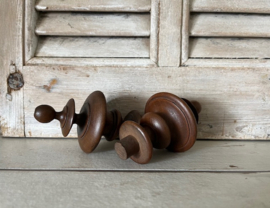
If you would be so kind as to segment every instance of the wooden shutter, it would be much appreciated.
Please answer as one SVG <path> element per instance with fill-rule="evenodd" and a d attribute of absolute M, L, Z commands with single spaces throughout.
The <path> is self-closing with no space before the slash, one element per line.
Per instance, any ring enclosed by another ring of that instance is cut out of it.
<path fill-rule="evenodd" d="M 36 1 L 32 0 L 28 0 L 26 7 L 26 42 L 26 60 L 28 64 L 42 64 L 81 65 L 112 65 L 116 64 L 131 65 L 156 65 L 157 59 L 157 15 L 155 15 L 157 6 L 154 1 L 148 0 L 104 0 L 100 1 L 92 0 L 81 0 L 77 1 L 71 0 L 64 1 L 58 0 L 42 0 Z"/>
<path fill-rule="evenodd" d="M 269 23 L 270 2 L 266 0 L 255 1 L 249 0 L 234 1 L 232 0 L 223 1 L 213 0 L 193 0 L 189 1 L 185 1 L 185 13 L 184 15 L 185 19 L 183 32 L 184 38 L 182 63 L 186 65 L 193 65 L 210 64 L 214 65 L 218 64 L 223 65 L 234 64 L 243 66 L 244 64 L 251 63 L 266 63 L 270 56 L 270 21 Z"/>

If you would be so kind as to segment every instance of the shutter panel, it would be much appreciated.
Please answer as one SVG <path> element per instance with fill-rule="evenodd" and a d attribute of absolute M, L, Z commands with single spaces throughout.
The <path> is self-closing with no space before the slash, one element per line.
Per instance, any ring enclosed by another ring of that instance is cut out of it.
<path fill-rule="evenodd" d="M 80 0 L 76 1 L 72 0 L 63 1 L 59 0 L 40 0 L 36 2 L 32 0 L 28 0 L 26 7 L 26 24 L 29 26 L 26 32 L 26 62 L 29 64 L 66 64 L 71 65 L 75 63 L 74 58 L 80 58 L 76 65 L 92 65 L 109 65 L 118 64 L 131 65 L 136 62 L 136 65 L 156 65 L 157 47 L 157 18 L 155 14 L 155 8 L 158 1 L 144 0 L 104 0 L 100 1 L 94 0 Z"/>
<path fill-rule="evenodd" d="M 270 54 L 269 50 L 270 42 L 270 22 L 268 21 L 270 17 L 267 13 L 270 13 L 270 2 L 265 0 L 256 1 L 248 0 L 235 1 L 231 0 L 226 1 L 210 0 L 193 0 L 189 1 L 185 1 L 185 25 L 183 35 L 186 37 L 182 39 L 188 43 L 183 43 L 183 50 L 182 64 L 191 65 L 202 64 L 202 60 L 211 59 L 213 64 L 218 62 L 222 65 L 222 59 L 225 59 L 224 64 L 230 63 L 230 60 L 236 60 L 241 65 L 243 58 L 246 62 L 255 60 L 270 59 Z M 208 60 L 204 62 L 208 64 L 212 62 Z"/>

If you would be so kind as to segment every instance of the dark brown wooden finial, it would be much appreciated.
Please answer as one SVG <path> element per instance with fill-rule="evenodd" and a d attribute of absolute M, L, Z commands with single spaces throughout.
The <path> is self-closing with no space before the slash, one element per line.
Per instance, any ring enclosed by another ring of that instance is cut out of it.
<path fill-rule="evenodd" d="M 75 114 L 75 103 L 73 99 L 69 100 L 67 104 L 61 112 L 56 112 L 51 106 L 45 105 L 38 106 L 35 111 L 34 116 L 38 121 L 42 123 L 46 123 L 51 122 L 54 118 L 60 121 L 63 136 L 67 136 L 71 129 L 73 124 L 77 124 L 78 141 L 82 150 L 87 153 L 91 152 L 95 149 L 103 134 L 108 141 L 112 141 L 118 137 L 119 128 L 122 122 L 122 117 L 120 112 L 116 110 L 111 111 L 107 111 L 106 102 L 104 94 L 99 91 L 97 91 L 90 94 L 83 105 L 79 114 Z"/>
<path fill-rule="evenodd" d="M 201 105 L 196 101 L 191 102 L 185 99 L 182 99 L 170 93 L 159 93 L 152 96 L 148 101 L 145 108 L 145 114 L 141 119 L 139 124 L 133 121 L 125 121 L 120 128 L 119 135 L 120 141 L 115 144 L 115 150 L 121 159 L 126 159 L 130 157 L 133 161 L 142 164 L 148 163 L 152 156 L 152 148 L 162 149 L 166 147 L 169 151 L 178 152 L 186 151 L 192 147 L 196 141 L 198 114 L 201 110 Z"/>

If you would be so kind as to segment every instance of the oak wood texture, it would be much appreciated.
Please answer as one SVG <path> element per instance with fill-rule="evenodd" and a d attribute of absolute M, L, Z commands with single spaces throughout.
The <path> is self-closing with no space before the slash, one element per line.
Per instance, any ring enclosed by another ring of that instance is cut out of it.
<path fill-rule="evenodd" d="M 120 112 L 116 110 L 108 112 L 107 111 L 105 98 L 102 92 L 96 91 L 89 95 L 81 109 L 80 113 L 78 114 L 75 113 L 75 103 L 74 99 L 70 99 L 66 105 L 61 112 L 56 112 L 51 106 L 45 105 L 38 106 L 35 110 L 34 116 L 36 120 L 42 123 L 48 123 L 55 119 L 59 120 L 62 131 L 63 136 L 67 136 L 71 129 L 73 124 L 77 124 L 78 141 L 82 150 L 87 153 L 91 153 L 96 147 L 100 141 L 102 135 L 104 135 L 108 141 L 112 141 L 118 137 L 118 132 L 122 119 Z"/>
<path fill-rule="evenodd" d="M 193 12 L 218 12 L 225 13 L 223 12 L 230 13 L 264 13 L 269 14 L 270 10 L 270 2 L 267 0 L 257 0 L 256 3 L 252 0 L 243 0 L 239 1 L 231 0 L 222 1 L 218 0 L 190 0 L 190 10 Z"/>
<path fill-rule="evenodd" d="M 40 11 L 82 11 L 89 12 L 87 11 L 103 12 L 101 11 L 108 12 L 149 12 L 151 9 L 151 0 L 103 0 L 99 1 L 95 0 L 67 0 L 63 1 L 59 0 L 39 0 L 36 5 L 36 9 Z"/>
<path fill-rule="evenodd" d="M 77 144 L 77 139 L 37 138 L 0 138 L 0 170 L 25 170 L 36 171 L 40 170 L 47 171 L 112 171 L 143 172 L 228 172 L 232 173 L 237 172 L 270 172 L 269 155 L 269 141 L 217 141 L 197 140 L 193 147 L 189 151 L 183 152 L 178 154 L 164 150 L 159 150 L 153 149 L 153 159 L 146 165 L 142 165 L 135 163 L 131 160 L 124 161 L 119 159 L 113 148 L 115 141 L 107 142 L 104 138 L 92 154 L 86 154 L 82 152 Z"/>
<path fill-rule="evenodd" d="M 148 13 L 139 14 L 135 13 L 121 13 L 117 14 L 111 13 L 108 14 L 104 13 L 69 13 L 52 12 L 48 13 L 41 13 L 35 29 L 36 34 L 43 36 L 43 35 L 54 36 L 118 36 L 122 37 L 124 36 L 139 37 L 137 36 L 150 37 L 150 14 Z"/>
<path fill-rule="evenodd" d="M 266 38 L 270 38 L 270 28 L 269 15 L 251 14 L 228 14 L 206 13 L 192 13 L 190 17 L 190 36 L 201 37 L 250 37 L 248 38 L 254 37 L 259 38 L 261 37 Z"/>
<path fill-rule="evenodd" d="M 194 144 L 196 139 L 197 131 L 198 114 L 201 110 L 201 106 L 198 102 L 194 102 L 194 105 L 186 99 L 182 99 L 170 93 L 157 93 L 148 100 L 145 107 L 145 113 L 139 121 L 137 112 L 132 111 L 127 115 L 126 120 L 120 127 L 119 134 L 120 141 L 115 144 L 115 150 L 119 157 L 124 160 L 130 158 L 135 162 L 142 164 L 146 164 L 151 160 L 153 152 L 152 151 L 153 147 L 157 149 L 162 149 L 166 148 L 170 151 L 177 152 L 181 152 L 189 150 Z"/>
<path fill-rule="evenodd" d="M 182 64 L 186 66 L 218 66 L 235 65 L 233 66 L 241 67 L 245 65 L 259 67 L 260 64 L 265 63 L 265 67 L 269 65 L 268 59 L 270 57 L 268 52 L 269 44 L 269 29 L 268 12 L 270 7 L 269 2 L 263 0 L 256 2 L 256 4 L 249 0 L 239 1 L 235 2 L 230 0 L 225 2 L 213 1 L 206 0 L 200 1 L 194 0 L 192 1 L 184 0 L 183 42 L 182 55 Z M 232 59 L 239 59 L 236 61 L 232 61 Z M 265 61 L 261 61 L 261 59 L 265 59 Z"/>
<path fill-rule="evenodd" d="M 49 37 L 39 37 L 39 43 L 35 55 L 37 57 L 67 57 L 80 57 L 78 58 L 84 57 L 103 58 L 105 57 L 110 58 L 125 58 L 123 57 L 130 58 L 150 58 L 150 42 L 149 38 L 114 38 L 106 37 L 102 38 L 96 37 L 89 38 L 85 37 Z"/>
<path fill-rule="evenodd" d="M 190 50 L 189 55 L 190 59 L 195 58 L 225 58 L 229 59 L 231 58 L 236 59 L 243 58 L 249 59 L 253 58 L 262 59 L 267 59 L 270 57 L 270 53 L 269 49 L 270 45 L 270 39 L 258 38 L 236 38 L 238 39 L 232 38 L 190 38 L 190 42 L 189 44 Z"/>
<path fill-rule="evenodd" d="M 63 2 L 27 0 L 26 21 L 26 35 L 28 43 L 25 56 L 27 64 L 32 64 L 69 65 L 118 66 L 134 66 L 138 65 L 143 66 L 156 66 L 158 61 L 158 34 L 159 12 L 159 0 L 147 1 L 123 1 L 119 0 L 113 1 L 75 1 L 67 1 Z M 80 59 L 73 61 L 75 58 Z"/>
<path fill-rule="evenodd" d="M 0 35 L 1 33 L 0 84 L 0 107 L 1 127 L 5 136 L 53 137 L 61 137 L 61 132 L 56 121 L 47 125 L 37 125 L 32 116 L 36 106 L 47 101 L 52 96 L 52 104 L 59 112 L 72 95 L 81 106 L 89 91 L 100 90 L 104 91 L 109 99 L 110 106 L 119 108 L 125 114 L 131 109 L 138 109 L 143 113 L 143 106 L 149 96 L 159 91 L 166 91 L 192 99 L 196 99 L 209 107 L 203 109 L 198 133 L 199 138 L 232 139 L 253 139 L 264 140 L 270 138 L 269 125 L 269 70 L 270 63 L 269 59 L 254 58 L 250 59 L 215 58 L 211 57 L 187 59 L 180 67 L 157 66 L 159 65 L 151 59 L 131 58 L 63 58 L 39 57 L 33 58 L 28 49 L 35 46 L 35 36 L 29 39 L 23 32 L 32 34 L 35 29 L 35 13 L 32 18 L 27 15 L 27 10 L 37 10 L 27 5 L 28 1 L 10 1 L 2 0 L 1 4 Z M 267 14 L 269 2 L 264 0 L 252 1 L 232 1 L 196 1 L 200 3 L 207 2 L 215 10 L 208 10 L 216 12 L 216 8 L 229 12 L 239 9 L 235 14 L 250 13 L 257 15 Z M 26 84 L 20 91 L 12 92 L 12 102 L 9 95 L 6 98 L 7 90 L 6 80 L 11 70 L 12 61 L 27 79 Z M 181 12 L 175 9 L 168 11 L 158 3 L 156 15 L 150 14 L 159 21 L 154 23 L 160 27 L 162 35 L 163 22 L 171 22 L 163 17 L 168 12 L 170 18 L 178 17 Z M 83 1 L 50 1 L 57 7 L 61 7 L 68 12 L 70 8 L 76 10 L 83 10 L 88 8 L 83 6 L 79 7 L 75 3 Z M 140 11 L 149 13 L 152 8 L 149 2 L 146 7 L 136 6 L 126 1 L 122 1 L 127 7 L 119 5 L 111 8 L 127 13 L 126 9 L 147 8 Z M 170 43 L 176 33 L 167 32 L 162 39 Z M 185 14 L 191 11 L 186 9 L 184 0 L 183 23 L 189 20 Z M 53 79 L 57 79 L 58 83 L 48 90 L 43 85 L 48 86 Z M 157 51 L 153 49 L 150 53 L 164 53 L 163 48 L 156 44 Z M 182 48 L 189 44 L 189 40 L 182 36 Z M 234 44 L 233 38 L 224 46 L 224 50 Z M 180 30 L 189 33 L 189 25 L 185 25 Z M 162 4 L 167 8 L 177 7 L 178 1 L 175 6 Z M 73 130 L 70 135 L 75 137 L 77 133 Z M 110 6 L 100 7 L 102 12 Z M 96 4 L 102 4 L 106 1 L 95 1 Z M 44 3 L 48 1 L 36 1 L 40 6 L 39 2 Z M 44 10 L 52 8 L 38 7 Z M 258 50 L 258 46 L 250 50 Z M 174 29 L 178 26 L 172 23 Z M 157 32 L 156 37 L 161 38 Z M 205 53 L 209 50 L 205 47 Z M 218 118 L 216 114 L 222 114 Z M 167 44 L 166 48 L 171 48 Z M 23 59 L 23 50 L 25 55 Z"/>
<path fill-rule="evenodd" d="M 134 67 L 121 68 L 105 67 L 78 67 L 56 66 L 50 67 L 38 66 L 29 66 L 24 68 L 28 73 L 24 74 L 25 85 L 24 90 L 25 128 L 26 135 L 30 137 L 62 137 L 58 122 L 54 122 L 44 125 L 37 123 L 33 116 L 35 107 L 50 100 L 50 105 L 54 106 L 57 112 L 61 110 L 71 96 L 75 99 L 78 106 L 82 106 L 85 99 L 88 95 L 88 92 L 96 90 L 97 88 L 105 94 L 109 110 L 114 109 L 119 109 L 124 117 L 131 109 L 136 109 L 142 114 L 144 110 L 145 103 L 150 96 L 165 89 L 174 94 L 192 100 L 198 100 L 204 108 L 200 115 L 200 121 L 198 125 L 198 138 L 219 139 L 249 139 L 265 140 L 269 139 L 270 121 L 270 102 L 268 102 L 270 97 L 270 72 L 269 68 L 251 68 L 245 67 L 241 68 L 225 67 L 208 68 L 188 67 L 148 68 Z M 72 131 L 69 137 L 76 137 L 76 131 Z M 43 86 L 49 86 L 56 81 L 56 84 L 49 89 Z"/>
<path fill-rule="evenodd" d="M 159 66 L 172 66 L 176 67 L 180 65 L 181 45 L 181 38 L 182 16 L 183 18 L 182 9 L 182 0 L 161 0 L 160 2 L 159 35 Z"/>
<path fill-rule="evenodd" d="M 23 101 L 24 97 L 23 90 L 14 91 L 8 92 L 8 86 L 7 79 L 9 75 L 17 71 L 24 73 L 22 62 L 22 49 L 23 51 L 22 34 L 23 10 L 22 11 L 23 1 L 16 0 L 12 1 L 4 0 L 0 2 L 0 124 L 2 131 L 3 135 L 10 137 L 21 137 L 25 136 L 24 127 L 24 118 Z"/>

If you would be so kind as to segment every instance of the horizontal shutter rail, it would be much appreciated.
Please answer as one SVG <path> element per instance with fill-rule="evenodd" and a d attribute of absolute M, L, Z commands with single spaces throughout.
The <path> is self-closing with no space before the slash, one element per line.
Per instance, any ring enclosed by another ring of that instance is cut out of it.
<path fill-rule="evenodd" d="M 270 1 L 268 0 L 255 0 L 257 1 L 251 0 L 190 0 L 190 8 L 191 12 L 218 12 L 239 13 L 270 13 Z"/>
<path fill-rule="evenodd" d="M 264 38 L 190 38 L 190 48 L 189 57 L 192 58 L 240 58 L 245 59 L 245 58 L 268 59 L 270 56 L 270 39 Z"/>
<path fill-rule="evenodd" d="M 39 11 L 77 11 L 88 12 L 92 11 L 97 12 L 149 12 L 151 9 L 151 0 L 64 0 L 66 1 L 58 0 L 38 0 L 36 4 L 36 9 Z"/>
<path fill-rule="evenodd" d="M 149 37 L 150 35 L 150 14 L 148 13 L 138 14 L 140 13 L 131 13 L 127 14 L 121 13 L 69 13 L 49 12 L 41 13 L 38 21 L 37 26 L 35 31 L 37 35 L 60 36 L 126 36 Z"/>
<path fill-rule="evenodd" d="M 211 37 L 270 37 L 270 16 L 266 15 L 248 14 L 249 15 L 239 14 L 223 14 L 201 13 L 192 13 L 190 19 L 190 36 Z"/>
<path fill-rule="evenodd" d="M 86 58 L 90 57 L 95 58 L 138 58 L 149 58 L 150 50 L 150 38 L 123 38 L 89 37 L 61 37 L 41 36 L 39 39 L 39 44 L 38 44 L 35 56 L 38 57 L 75 57 Z"/>

